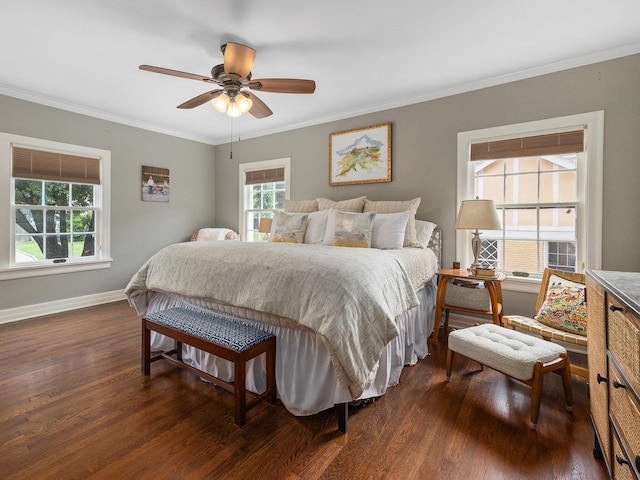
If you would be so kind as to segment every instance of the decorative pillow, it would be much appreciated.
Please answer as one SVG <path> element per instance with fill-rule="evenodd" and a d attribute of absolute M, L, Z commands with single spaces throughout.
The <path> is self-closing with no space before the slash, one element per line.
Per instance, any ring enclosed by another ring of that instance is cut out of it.
<path fill-rule="evenodd" d="M 332 210 L 328 217 L 326 233 L 323 244 L 328 245 L 369 248 L 371 245 L 371 232 L 376 214 L 372 212 L 365 214 L 360 214 Z"/>
<path fill-rule="evenodd" d="M 307 227 L 304 236 L 304 243 L 311 244 L 322 244 L 324 240 L 328 218 L 332 210 L 324 210 L 322 211 L 310 212 L 308 218 Z"/>
<path fill-rule="evenodd" d="M 303 241 L 308 219 L 308 214 L 290 213 L 278 212 L 273 225 L 271 239 L 272 242 L 279 242 L 302 243 Z"/>
<path fill-rule="evenodd" d="M 284 202 L 284 211 L 288 213 L 309 213 L 313 212 L 318 211 L 318 204 L 317 200 L 306 200 L 296 201 L 285 199 Z"/>
<path fill-rule="evenodd" d="M 427 221 L 415 219 L 416 231 L 416 235 L 417 243 L 423 248 L 427 248 L 433 232 L 437 226 L 437 224 Z"/>
<path fill-rule="evenodd" d="M 350 247 L 367 248 L 371 247 L 371 238 L 373 223 L 376 216 L 375 212 L 357 214 L 357 213 L 335 211 L 335 217 L 333 245 L 338 246 Z"/>
<path fill-rule="evenodd" d="M 347 200 L 339 201 L 334 201 L 329 199 L 323 198 L 318 198 L 317 201 L 319 210 L 326 210 L 333 209 L 341 211 L 346 212 L 362 213 L 366 197 L 362 196 L 357 198 Z"/>
<path fill-rule="evenodd" d="M 409 210 L 405 212 L 389 214 L 377 214 L 374 220 L 373 225 L 371 239 L 371 247 L 382 249 L 401 249 L 403 245 L 406 227 L 410 214 Z"/>
<path fill-rule="evenodd" d="M 372 201 L 365 199 L 363 212 L 390 213 L 397 213 L 407 211 L 411 211 L 405 232 L 405 236 L 403 246 L 421 247 L 416 238 L 415 214 L 421 201 L 421 196 L 409 201 Z"/>
<path fill-rule="evenodd" d="M 579 283 L 573 282 L 554 275 L 549 278 L 549 285 L 546 298 L 538 313 L 534 318 L 541 323 L 554 328 L 583 336 L 587 336 L 587 315 L 585 297 L 585 286 Z"/>

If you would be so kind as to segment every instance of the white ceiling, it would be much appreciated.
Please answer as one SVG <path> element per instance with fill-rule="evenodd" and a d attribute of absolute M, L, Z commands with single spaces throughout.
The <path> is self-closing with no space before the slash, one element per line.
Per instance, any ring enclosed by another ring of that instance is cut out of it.
<path fill-rule="evenodd" d="M 316 2 L 281 0 L 0 0 L 0 93 L 93 116 L 213 144 L 226 143 L 233 137 L 248 138 L 380 110 L 640 52 L 640 2 L 636 0 L 540 0 L 533 2 L 506 0 L 325 0 Z M 229 40 L 257 49 L 252 78 L 284 77 L 314 79 L 318 85 L 313 95 L 258 93 L 274 114 L 261 120 L 247 114 L 232 120 L 206 104 L 191 110 L 179 110 L 175 106 L 212 88 L 211 84 L 138 70 L 139 64 L 149 64 L 209 76 L 211 67 L 223 61 L 220 46 Z"/>

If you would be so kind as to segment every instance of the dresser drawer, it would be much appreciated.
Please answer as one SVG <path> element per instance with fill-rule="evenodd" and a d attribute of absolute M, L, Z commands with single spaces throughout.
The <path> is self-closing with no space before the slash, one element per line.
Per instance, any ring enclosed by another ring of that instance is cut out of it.
<path fill-rule="evenodd" d="M 612 462 L 613 478 L 616 480 L 635 480 L 636 478 L 629 464 L 629 462 L 622 448 L 616 435 L 614 433 L 613 438 L 613 453 L 614 457 Z"/>
<path fill-rule="evenodd" d="M 637 399 L 631 389 L 630 385 L 625 382 L 624 378 L 612 362 L 610 364 L 609 376 L 610 380 L 609 401 L 611 419 L 620 438 L 618 441 L 626 447 L 625 449 L 629 456 L 630 463 L 635 464 L 630 467 L 632 471 L 635 466 L 636 472 L 640 471 L 640 406 Z M 619 463 L 616 460 L 611 463 Z"/>
<path fill-rule="evenodd" d="M 640 392 L 640 321 L 623 306 L 610 296 L 609 296 L 607 316 L 608 316 L 608 327 L 609 349 L 635 388 Z"/>

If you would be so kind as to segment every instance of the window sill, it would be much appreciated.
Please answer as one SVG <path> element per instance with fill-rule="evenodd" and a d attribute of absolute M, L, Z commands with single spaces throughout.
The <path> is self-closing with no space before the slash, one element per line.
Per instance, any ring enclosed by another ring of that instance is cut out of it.
<path fill-rule="evenodd" d="M 7 280 L 34 277 L 40 277 L 50 275 L 62 274 L 86 271 L 105 269 L 109 268 L 113 259 L 108 258 L 89 262 L 48 265 L 26 266 L 16 267 L 0 271 L 0 280 Z"/>
<path fill-rule="evenodd" d="M 538 295 L 540 288 L 541 282 L 541 278 L 534 278 L 522 277 L 508 276 L 502 283 L 502 289 L 504 290 L 511 291 L 534 294 Z"/>

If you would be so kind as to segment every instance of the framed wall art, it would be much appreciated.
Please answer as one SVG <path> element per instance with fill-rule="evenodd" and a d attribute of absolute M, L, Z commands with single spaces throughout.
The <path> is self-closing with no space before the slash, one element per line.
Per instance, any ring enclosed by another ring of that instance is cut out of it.
<path fill-rule="evenodd" d="M 163 202 L 169 202 L 170 185 L 169 180 L 169 169 L 156 167 L 142 166 L 142 201 Z"/>
<path fill-rule="evenodd" d="M 329 182 L 330 186 L 341 185 L 387 182 L 391 182 L 391 122 L 329 134 Z"/>

